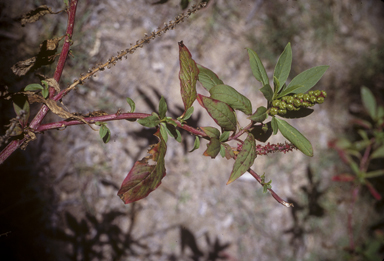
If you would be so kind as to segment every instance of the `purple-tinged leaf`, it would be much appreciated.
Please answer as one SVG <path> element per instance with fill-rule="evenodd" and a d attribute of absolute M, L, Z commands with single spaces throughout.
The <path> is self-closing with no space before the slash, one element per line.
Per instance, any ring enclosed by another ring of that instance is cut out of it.
<path fill-rule="evenodd" d="M 241 149 L 235 161 L 232 172 L 229 179 L 227 183 L 227 185 L 229 184 L 238 178 L 242 175 L 252 166 L 257 155 L 256 152 L 256 144 L 255 139 L 251 133 L 248 133 L 248 135 L 246 139 L 245 139 Z"/>
<path fill-rule="evenodd" d="M 211 158 L 215 158 L 218 154 L 220 152 L 221 144 L 219 140 L 215 138 L 211 138 L 210 142 L 207 144 L 207 148 L 205 152 L 202 154 L 205 156 L 210 156 Z"/>
<path fill-rule="evenodd" d="M 232 149 L 228 144 L 224 143 L 222 143 L 221 146 L 221 150 L 225 150 L 224 151 L 223 153 L 226 158 L 226 159 L 230 159 L 235 157 L 235 154 Z"/>
<path fill-rule="evenodd" d="M 123 201 L 126 204 L 139 200 L 148 196 L 148 194 L 156 189 L 161 183 L 162 178 L 166 175 L 166 171 L 164 161 L 164 156 L 165 156 L 167 147 L 165 142 L 161 135 L 159 129 L 154 135 L 158 137 L 159 143 L 152 145 L 148 152 L 150 155 L 135 163 L 133 167 L 124 180 L 122 184 L 120 189 L 117 194 Z"/>
<path fill-rule="evenodd" d="M 230 106 L 225 103 L 199 94 L 197 99 L 201 106 L 202 106 L 206 109 L 209 114 L 215 121 L 224 131 L 236 131 L 237 126 L 237 122 L 235 113 L 233 111 Z"/>
<path fill-rule="evenodd" d="M 178 43 L 179 45 L 179 52 L 180 70 L 179 75 L 181 90 L 181 94 L 184 105 L 185 112 L 190 108 L 195 100 L 197 95 L 196 88 L 196 83 L 198 78 L 199 70 L 188 49 L 183 43 L 182 41 Z"/>

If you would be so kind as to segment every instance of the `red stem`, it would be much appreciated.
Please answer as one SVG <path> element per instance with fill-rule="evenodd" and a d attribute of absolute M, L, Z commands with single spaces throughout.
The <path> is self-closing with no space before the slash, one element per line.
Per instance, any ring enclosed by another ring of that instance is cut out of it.
<path fill-rule="evenodd" d="M 65 40 L 56 69 L 54 75 L 54 79 L 59 82 L 62 74 L 71 43 L 75 23 L 75 19 L 76 9 L 78 4 L 78 0 L 71 0 L 68 13 L 68 21 Z M 0 152 L 0 165 L 17 149 L 21 146 L 26 139 L 26 137 L 21 140 L 15 140 L 9 143 L 4 150 Z M 44 104 L 31 122 L 29 126 L 32 129 L 36 129 L 39 127 L 41 122 L 49 111 L 49 108 Z M 61 98 L 60 93 L 54 97 L 55 102 Z M 50 89 L 50 97 L 54 96 L 53 95 L 53 91 L 51 86 Z"/>

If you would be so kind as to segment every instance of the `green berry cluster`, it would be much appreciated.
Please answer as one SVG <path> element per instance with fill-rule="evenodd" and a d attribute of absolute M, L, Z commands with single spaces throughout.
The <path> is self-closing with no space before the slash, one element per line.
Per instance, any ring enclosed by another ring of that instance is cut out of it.
<path fill-rule="evenodd" d="M 317 90 L 313 91 L 310 91 L 304 94 L 303 93 L 295 94 L 291 96 L 285 96 L 280 99 L 272 100 L 272 106 L 269 112 L 270 116 L 279 115 L 284 115 L 289 111 L 296 111 L 300 109 L 300 108 L 304 108 L 311 107 L 317 103 L 321 105 L 328 94 L 324 91 Z"/>

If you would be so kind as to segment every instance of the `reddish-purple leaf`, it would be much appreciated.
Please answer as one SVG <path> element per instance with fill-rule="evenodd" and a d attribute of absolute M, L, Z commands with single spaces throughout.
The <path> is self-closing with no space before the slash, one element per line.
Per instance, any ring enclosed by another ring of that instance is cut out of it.
<path fill-rule="evenodd" d="M 188 49 L 183 43 L 182 41 L 178 43 L 179 45 L 179 50 L 180 70 L 179 75 L 181 90 L 181 94 L 184 105 L 185 111 L 190 108 L 195 100 L 197 95 L 196 88 L 196 83 L 198 79 L 199 70 Z"/>
<path fill-rule="evenodd" d="M 158 137 L 159 143 L 152 145 L 148 152 L 150 155 L 135 163 L 133 167 L 124 180 L 119 191 L 118 192 L 118 196 L 122 199 L 125 204 L 131 203 L 146 197 L 151 192 L 157 188 L 161 183 L 162 178 L 166 175 L 166 171 L 164 163 L 164 157 L 166 153 L 167 146 L 164 140 L 161 136 L 159 129 L 154 135 Z"/>

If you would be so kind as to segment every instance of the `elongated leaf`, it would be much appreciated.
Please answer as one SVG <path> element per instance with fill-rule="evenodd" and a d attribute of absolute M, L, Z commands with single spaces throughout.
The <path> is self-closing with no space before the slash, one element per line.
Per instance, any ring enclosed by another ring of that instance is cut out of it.
<path fill-rule="evenodd" d="M 312 157 L 313 155 L 313 151 L 311 143 L 296 129 L 289 124 L 285 121 L 281 119 L 279 119 L 275 117 L 278 127 L 283 136 L 287 139 L 301 151 L 306 155 Z"/>
<path fill-rule="evenodd" d="M 235 131 L 237 127 L 237 123 L 236 116 L 230 106 L 223 102 L 207 97 L 203 96 L 199 94 L 198 96 L 198 100 L 201 105 L 206 109 L 210 116 L 214 119 L 216 123 L 226 131 Z"/>
<path fill-rule="evenodd" d="M 219 140 L 215 138 L 211 138 L 210 142 L 207 144 L 207 148 L 203 155 L 206 156 L 210 156 L 211 158 L 215 158 L 218 154 L 220 151 L 221 144 Z"/>
<path fill-rule="evenodd" d="M 286 82 L 286 81 L 289 75 L 291 69 L 292 57 L 292 52 L 290 43 L 288 43 L 279 58 L 274 70 L 274 77 L 276 77 L 281 86 L 282 85 Z M 280 88 L 276 91 L 278 91 L 282 88 Z"/>
<path fill-rule="evenodd" d="M 216 128 L 212 127 L 201 127 L 201 129 L 205 132 L 207 136 L 211 138 L 215 138 L 219 139 L 220 135 L 220 131 Z"/>
<path fill-rule="evenodd" d="M 244 141 L 242 148 L 237 157 L 234 164 L 232 172 L 229 179 L 227 183 L 227 185 L 229 184 L 238 178 L 242 175 L 252 166 L 257 155 L 256 152 L 256 144 L 255 139 L 251 133 L 250 134 L 249 132 L 247 137 Z"/>
<path fill-rule="evenodd" d="M 284 90 L 279 94 L 278 94 L 277 98 L 280 98 L 285 96 L 289 94 L 294 92 L 297 89 L 304 87 L 303 85 L 296 85 L 292 86 L 288 87 L 290 88 L 285 88 L 285 90 Z"/>
<path fill-rule="evenodd" d="M 293 93 L 297 94 L 298 93 L 304 93 L 311 89 L 321 78 L 325 72 L 329 67 L 330 66 L 318 66 L 309 69 L 301 73 L 294 78 L 287 87 L 288 88 L 292 86 L 299 85 L 303 85 L 303 87 L 297 89 L 292 92 Z"/>
<path fill-rule="evenodd" d="M 200 147 L 200 138 L 197 136 L 195 136 L 194 146 L 192 150 L 188 152 L 192 152 Z"/>
<path fill-rule="evenodd" d="M 377 170 L 368 172 L 365 174 L 365 178 L 371 178 L 378 177 L 384 175 L 384 169 L 380 169 L 382 170 Z"/>
<path fill-rule="evenodd" d="M 196 98 L 197 93 L 196 90 L 196 83 L 198 78 L 199 70 L 189 51 L 182 41 L 177 44 L 179 44 L 179 50 L 180 70 L 179 75 L 181 90 L 181 94 L 184 105 L 185 112 L 186 110 L 191 107 Z"/>
<path fill-rule="evenodd" d="M 361 89 L 361 95 L 363 104 L 365 108 L 369 114 L 372 119 L 376 120 L 377 114 L 377 107 L 375 98 L 371 91 L 366 87 L 364 85 Z"/>
<path fill-rule="evenodd" d="M 161 136 L 164 140 L 166 142 L 168 141 L 168 137 L 167 130 L 166 126 L 164 122 L 163 122 L 161 123 L 160 124 L 160 132 Z"/>
<path fill-rule="evenodd" d="M 152 145 L 148 152 L 150 155 L 136 162 L 133 167 L 124 180 L 117 194 L 123 201 L 126 204 L 133 202 L 146 197 L 151 192 L 157 188 L 161 183 L 162 178 L 166 175 L 166 171 L 164 163 L 164 156 L 165 156 L 167 147 L 165 142 L 161 136 L 159 130 L 154 134 L 159 140 L 158 144 Z M 155 164 L 150 163 L 155 161 Z"/>
<path fill-rule="evenodd" d="M 153 113 L 152 114 L 152 115 L 142 119 L 138 119 L 137 122 L 144 126 L 149 128 L 156 127 L 160 122 L 159 116 L 157 114 Z"/>
<path fill-rule="evenodd" d="M 180 143 L 182 141 L 181 134 L 177 128 L 173 125 L 169 124 L 166 124 L 166 130 L 170 136 L 174 138 L 175 139 Z"/>
<path fill-rule="evenodd" d="M 271 122 L 271 126 L 273 134 L 274 135 L 276 135 L 277 134 L 279 129 L 278 126 L 276 119 L 277 118 L 273 116 Z"/>
<path fill-rule="evenodd" d="M 256 52 L 248 48 L 247 47 L 250 63 L 251 69 L 253 74 L 255 78 L 263 84 L 263 86 L 264 86 L 269 83 L 268 77 L 267 75 L 264 67 Z"/>
<path fill-rule="evenodd" d="M 380 147 L 375 150 L 370 156 L 371 159 L 380 158 L 384 158 L 384 145 Z"/>
<path fill-rule="evenodd" d="M 249 116 L 252 112 L 252 106 L 250 100 L 230 86 L 221 84 L 215 86 L 210 89 L 211 98 L 221 101 L 227 104 L 233 108 L 233 109 L 242 111 L 243 112 Z"/>
<path fill-rule="evenodd" d="M 221 135 L 219 139 L 221 142 L 226 142 L 228 140 L 230 133 L 229 131 L 224 131 Z"/>
<path fill-rule="evenodd" d="M 131 98 L 127 97 L 126 100 L 128 104 L 129 104 L 131 108 L 130 112 L 133 113 L 135 110 L 135 103 Z"/>
<path fill-rule="evenodd" d="M 273 96 L 274 94 L 272 89 L 270 85 L 268 84 L 267 84 L 260 89 L 260 90 L 263 94 L 264 96 L 268 101 L 272 101 Z"/>
<path fill-rule="evenodd" d="M 163 96 L 162 95 L 159 103 L 159 118 L 162 119 L 166 116 L 167 106 L 166 102 Z"/>
<path fill-rule="evenodd" d="M 30 114 L 30 108 L 29 104 L 28 99 L 26 96 L 22 95 L 17 95 L 13 96 L 13 105 L 16 115 L 20 117 L 20 120 L 19 120 L 21 127 L 25 127 L 27 125 Z"/>
<path fill-rule="evenodd" d="M 223 82 L 214 72 L 207 68 L 201 65 L 197 64 L 198 70 L 199 68 L 198 80 L 207 91 L 211 91 L 209 90 L 216 85 L 221 84 L 223 84 Z"/>
<path fill-rule="evenodd" d="M 185 121 L 189 119 L 192 115 L 194 111 L 194 107 L 192 105 L 191 107 L 187 109 L 187 110 L 182 117 L 179 118 L 184 121 Z"/>
<path fill-rule="evenodd" d="M 36 84 L 31 84 L 27 85 L 24 89 L 24 91 L 31 91 L 42 90 L 44 89 L 40 84 L 34 83 Z"/>
<path fill-rule="evenodd" d="M 259 106 L 261 107 L 257 108 L 256 112 L 252 115 L 249 117 L 248 118 L 253 121 L 256 122 L 262 122 L 267 118 L 268 114 L 267 113 L 267 109 L 263 106 Z"/>

